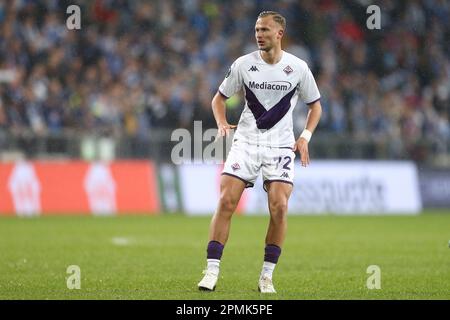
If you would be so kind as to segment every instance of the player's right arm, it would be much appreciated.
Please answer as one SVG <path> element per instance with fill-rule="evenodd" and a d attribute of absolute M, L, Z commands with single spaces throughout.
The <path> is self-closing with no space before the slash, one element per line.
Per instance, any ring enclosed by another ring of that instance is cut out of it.
<path fill-rule="evenodd" d="M 217 124 L 218 130 L 217 138 L 225 136 L 229 136 L 230 130 L 236 128 L 236 125 L 231 125 L 227 122 L 226 115 L 226 100 L 237 92 L 242 88 L 243 82 L 242 78 L 239 72 L 239 58 L 231 65 L 225 77 L 219 88 L 212 101 L 212 107 L 214 116 Z"/>
<path fill-rule="evenodd" d="M 212 101 L 212 107 L 214 116 L 217 124 L 218 130 L 217 138 L 225 136 L 229 136 L 230 130 L 236 128 L 236 125 L 231 125 L 227 122 L 226 115 L 226 102 L 227 98 L 218 91 L 215 95 Z"/>

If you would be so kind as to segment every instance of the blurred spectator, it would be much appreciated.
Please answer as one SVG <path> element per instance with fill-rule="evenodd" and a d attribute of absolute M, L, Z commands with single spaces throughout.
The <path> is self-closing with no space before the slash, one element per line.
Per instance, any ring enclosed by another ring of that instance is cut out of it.
<path fill-rule="evenodd" d="M 391 140 L 390 158 L 406 156 L 423 157 L 415 149 L 424 138 L 432 142 L 435 152 L 447 152 L 450 136 L 449 116 L 450 112 L 450 2 L 443 0 L 379 1 L 382 13 L 382 30 L 368 30 L 365 25 L 365 1 L 337 1 L 333 0 L 311 1 L 273 1 L 171 0 L 145 2 L 118 0 L 77 1 L 82 13 L 82 30 L 68 30 L 65 25 L 67 1 L 18 1 L 0 1 L 0 129 L 18 133 L 29 129 L 34 135 L 57 134 L 65 130 L 106 134 L 122 134 L 147 140 L 153 128 L 191 128 L 194 120 L 203 120 L 203 128 L 216 127 L 209 104 L 228 68 L 235 58 L 256 49 L 253 37 L 253 29 L 256 16 L 261 10 L 278 10 L 288 18 L 285 48 L 308 62 L 319 84 L 324 112 L 319 132 L 348 135 L 358 139 L 372 139 L 381 144 Z M 237 122 L 240 112 L 236 105 L 243 102 L 239 97 L 229 103 L 231 121 Z M 299 105 L 297 113 L 306 113 L 306 107 Z"/>

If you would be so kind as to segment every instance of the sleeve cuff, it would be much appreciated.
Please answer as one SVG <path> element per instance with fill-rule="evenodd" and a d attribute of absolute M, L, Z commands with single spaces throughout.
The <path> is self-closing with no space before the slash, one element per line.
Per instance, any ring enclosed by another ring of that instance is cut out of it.
<path fill-rule="evenodd" d="M 308 105 L 310 105 L 320 100 L 322 98 L 318 97 L 320 98 L 314 100 L 311 102 L 305 103 Z"/>
<path fill-rule="evenodd" d="M 218 93 L 224 97 L 225 99 L 229 99 L 229 97 L 224 94 L 224 93 L 220 91 L 220 90 L 219 88 Z"/>

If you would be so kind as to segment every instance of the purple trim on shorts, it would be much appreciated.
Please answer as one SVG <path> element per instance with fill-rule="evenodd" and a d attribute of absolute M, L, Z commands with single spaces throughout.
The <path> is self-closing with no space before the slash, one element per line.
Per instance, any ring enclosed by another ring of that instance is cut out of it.
<path fill-rule="evenodd" d="M 231 174 L 226 172 L 224 172 L 220 175 L 226 175 L 236 178 L 240 180 L 246 184 L 245 188 L 253 187 L 254 185 L 254 184 L 248 181 L 247 181 L 240 177 L 236 175 Z"/>
<path fill-rule="evenodd" d="M 214 259 L 219 260 L 221 259 L 224 247 L 224 245 L 217 241 L 213 240 L 209 242 L 207 248 L 207 259 Z"/>
<path fill-rule="evenodd" d="M 320 100 L 321 99 L 319 96 L 319 98 L 311 102 L 305 104 L 310 105 Z"/>
<path fill-rule="evenodd" d="M 279 257 L 281 254 L 281 249 L 279 246 L 272 244 L 268 244 L 265 246 L 265 250 L 264 261 L 276 264 L 278 261 Z"/>
<path fill-rule="evenodd" d="M 218 93 L 224 97 L 224 98 L 229 99 L 229 97 L 228 97 L 223 93 L 219 90 L 218 89 Z"/>
<path fill-rule="evenodd" d="M 266 183 L 277 182 L 281 182 L 285 183 L 290 184 L 293 186 L 293 182 L 279 179 L 276 179 L 272 180 L 265 180 L 263 183 L 263 187 L 264 191 L 268 192 L 267 191 L 266 186 Z"/>

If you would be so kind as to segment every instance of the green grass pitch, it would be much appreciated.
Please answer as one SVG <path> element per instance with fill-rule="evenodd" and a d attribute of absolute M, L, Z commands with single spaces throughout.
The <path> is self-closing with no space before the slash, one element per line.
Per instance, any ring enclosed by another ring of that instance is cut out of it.
<path fill-rule="evenodd" d="M 450 212 L 430 211 L 418 216 L 289 216 L 287 238 L 273 279 L 278 293 L 274 295 L 261 295 L 257 290 L 257 282 L 263 258 L 264 238 L 268 220 L 267 216 L 235 216 L 232 222 L 230 238 L 222 258 L 220 279 L 215 292 L 200 292 L 197 288 L 205 262 L 206 247 L 210 217 L 188 217 L 181 215 L 103 217 L 78 217 L 0 218 L 0 299 L 165 299 L 169 300 L 188 299 L 283 299 L 450 299 Z M 372 264 L 381 268 L 381 289 L 367 289 L 366 282 L 368 277 L 367 268 Z M 66 280 L 71 275 L 65 272 L 70 265 L 78 265 L 81 270 L 81 289 L 67 289 Z"/>

